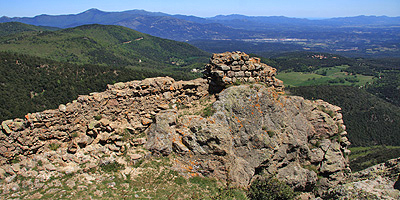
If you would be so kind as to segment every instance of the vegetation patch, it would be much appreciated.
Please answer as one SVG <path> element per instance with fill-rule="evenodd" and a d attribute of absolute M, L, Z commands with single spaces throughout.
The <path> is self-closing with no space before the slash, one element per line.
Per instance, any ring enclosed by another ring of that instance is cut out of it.
<path fill-rule="evenodd" d="M 49 146 L 50 150 L 55 151 L 60 147 L 60 144 L 55 142 L 54 143 L 50 143 Z"/>
<path fill-rule="evenodd" d="M 399 157 L 400 153 L 400 146 L 385 146 L 379 145 L 381 146 L 359 147 L 352 147 L 348 149 L 352 152 L 349 156 L 350 168 L 351 168 L 353 172 L 359 171 L 374 165 L 385 162 L 385 161 Z"/>
<path fill-rule="evenodd" d="M 125 166 L 116 162 L 110 162 L 108 163 L 100 164 L 100 168 L 105 172 L 108 173 L 112 172 L 116 172 L 124 168 Z"/>
<path fill-rule="evenodd" d="M 295 198 L 295 193 L 293 189 L 289 187 L 286 183 L 282 182 L 275 178 L 269 177 L 257 177 L 251 184 L 248 193 L 248 197 L 251 199 L 255 199 L 260 200 L 258 199 L 269 200 L 274 200 L 278 199 L 283 200 L 290 200 Z"/>
<path fill-rule="evenodd" d="M 213 104 L 210 104 L 204 108 L 200 114 L 202 117 L 209 117 L 213 115 L 216 111 L 214 107 L 213 108 Z"/>

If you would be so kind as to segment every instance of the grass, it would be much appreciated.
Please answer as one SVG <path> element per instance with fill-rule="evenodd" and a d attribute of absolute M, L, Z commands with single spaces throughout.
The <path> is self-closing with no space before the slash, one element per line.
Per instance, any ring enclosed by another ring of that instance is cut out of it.
<path fill-rule="evenodd" d="M 344 65 L 345 66 L 339 66 L 326 68 L 322 68 L 309 73 L 307 72 L 282 72 L 278 73 L 277 78 L 283 81 L 286 86 L 294 86 L 294 87 L 298 86 L 321 85 L 349 85 L 362 86 L 373 81 L 373 76 L 366 76 L 358 74 L 356 75 L 351 75 L 346 72 L 341 71 L 349 67 Z"/>
<path fill-rule="evenodd" d="M 20 189 L 18 198 L 23 199 L 29 199 L 33 194 L 38 193 L 42 194 L 41 199 L 137 199 L 247 199 L 245 191 L 241 189 L 227 188 L 224 184 L 213 178 L 197 176 L 187 178 L 172 169 L 173 155 L 169 157 L 151 157 L 143 160 L 141 164 L 137 169 L 141 173 L 137 175 L 122 175 L 116 168 L 120 169 L 121 166 L 117 166 L 113 163 L 98 167 L 99 170 L 95 170 L 86 173 L 94 175 L 99 178 L 89 183 L 83 178 L 78 177 L 79 173 L 52 178 L 45 183 L 46 187 L 34 189 L 28 187 Z M 66 184 L 72 180 L 75 184 L 73 187 Z"/>

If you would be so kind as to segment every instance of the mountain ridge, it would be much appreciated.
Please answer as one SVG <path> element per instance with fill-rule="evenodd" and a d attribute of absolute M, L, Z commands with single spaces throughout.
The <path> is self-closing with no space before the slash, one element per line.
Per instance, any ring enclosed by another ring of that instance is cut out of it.
<path fill-rule="evenodd" d="M 360 24 L 364 26 L 387 26 L 400 24 L 400 17 L 386 17 L 360 16 L 344 18 L 337 18 L 316 20 L 312 20 L 301 18 L 292 18 L 281 16 L 256 16 L 234 15 L 222 15 L 205 18 L 195 16 L 179 15 L 175 15 L 159 12 L 151 12 L 143 10 L 130 10 L 118 12 L 107 12 L 96 9 L 91 9 L 77 14 L 61 15 L 40 15 L 33 17 L 15 17 L 13 18 L 5 17 L 0 18 L 0 22 L 5 22 L 16 21 L 33 25 L 52 26 L 62 28 L 68 28 L 86 24 L 123 25 L 155 36 L 182 41 L 197 39 L 224 39 L 251 38 L 255 36 L 257 31 L 271 31 L 272 25 L 276 28 L 292 29 L 294 27 L 327 27 L 336 28 L 344 26 L 358 27 Z M 131 23 L 141 23 L 142 26 L 132 26 Z M 215 37 L 216 33 L 222 34 L 222 37 Z M 168 30 L 167 27 L 175 27 L 174 30 Z M 268 33 L 263 33 L 262 36 L 268 36 Z M 199 35 L 196 31 L 204 32 Z M 206 33 L 211 29 L 211 34 Z M 176 32 L 182 33 L 176 36 Z M 237 34 L 229 34 L 233 32 Z"/>

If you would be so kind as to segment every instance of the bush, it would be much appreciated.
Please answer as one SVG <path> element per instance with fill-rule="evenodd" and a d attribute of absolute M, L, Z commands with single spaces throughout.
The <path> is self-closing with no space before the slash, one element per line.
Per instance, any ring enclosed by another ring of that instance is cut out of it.
<path fill-rule="evenodd" d="M 276 200 L 274 199 L 285 200 L 294 199 L 295 195 L 293 189 L 289 187 L 286 183 L 282 182 L 275 178 L 267 177 L 257 177 L 252 183 L 249 189 L 248 194 L 249 199 L 264 200 Z"/>

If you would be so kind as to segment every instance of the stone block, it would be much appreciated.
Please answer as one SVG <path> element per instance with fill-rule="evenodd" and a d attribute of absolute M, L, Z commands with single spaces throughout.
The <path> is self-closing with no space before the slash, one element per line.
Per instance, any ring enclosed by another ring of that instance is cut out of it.
<path fill-rule="evenodd" d="M 228 71 L 227 74 L 227 76 L 231 78 L 235 76 L 235 72 L 233 71 Z"/>
<path fill-rule="evenodd" d="M 230 67 L 224 64 L 220 65 L 219 64 L 219 69 L 225 71 L 227 71 L 231 69 Z"/>
<path fill-rule="evenodd" d="M 235 72 L 235 77 L 244 77 L 245 75 L 243 71 L 237 71 L 239 72 Z"/>
<path fill-rule="evenodd" d="M 240 65 L 236 65 L 231 67 L 233 71 L 240 71 L 241 69 Z"/>

